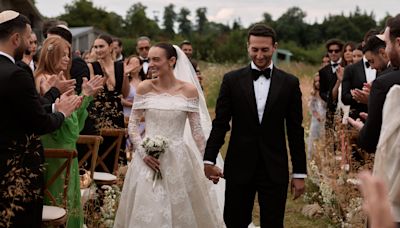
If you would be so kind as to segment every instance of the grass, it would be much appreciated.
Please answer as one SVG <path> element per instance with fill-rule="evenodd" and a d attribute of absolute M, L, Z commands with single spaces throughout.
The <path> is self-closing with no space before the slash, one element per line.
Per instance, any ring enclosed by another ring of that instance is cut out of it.
<path fill-rule="evenodd" d="M 241 67 L 241 65 L 231 64 L 214 64 L 201 62 L 200 65 L 204 81 L 205 94 L 211 117 L 214 118 L 214 110 L 219 91 L 220 85 L 224 74 L 234 69 Z M 314 75 L 318 70 L 318 66 L 307 65 L 302 63 L 290 63 L 279 67 L 287 72 L 297 76 L 300 81 L 300 86 L 303 96 L 302 98 L 303 102 L 303 125 L 307 131 L 310 121 L 310 117 L 307 106 L 312 86 L 312 79 Z M 288 198 L 286 206 L 285 221 L 285 227 L 295 228 L 308 227 L 332 227 L 332 226 L 328 218 L 313 218 L 311 219 L 301 214 L 301 209 L 305 204 L 301 197 L 296 200 L 292 200 L 292 196 L 288 192 Z M 259 207 L 256 199 L 254 207 L 253 214 L 254 224 L 259 225 Z M 224 156 L 226 152 L 230 136 L 229 132 L 227 133 L 225 143 L 221 149 L 221 154 Z"/>

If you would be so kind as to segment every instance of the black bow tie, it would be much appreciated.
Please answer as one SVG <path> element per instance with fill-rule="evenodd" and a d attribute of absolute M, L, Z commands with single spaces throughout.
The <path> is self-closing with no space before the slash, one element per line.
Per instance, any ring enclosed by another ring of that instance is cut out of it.
<path fill-rule="evenodd" d="M 142 63 L 147 62 L 148 64 L 149 60 L 147 59 L 142 59 L 142 61 L 141 59 Z"/>
<path fill-rule="evenodd" d="M 336 63 L 331 64 L 332 67 L 336 67 L 340 64 Z"/>
<path fill-rule="evenodd" d="M 369 62 L 368 61 L 366 62 L 365 63 L 366 68 L 369 68 L 370 66 Z"/>
<path fill-rule="evenodd" d="M 252 69 L 252 72 L 253 80 L 257 80 L 260 76 L 264 76 L 267 80 L 268 79 L 271 77 L 271 70 L 272 69 L 268 68 L 264 70 L 262 70 Z"/>

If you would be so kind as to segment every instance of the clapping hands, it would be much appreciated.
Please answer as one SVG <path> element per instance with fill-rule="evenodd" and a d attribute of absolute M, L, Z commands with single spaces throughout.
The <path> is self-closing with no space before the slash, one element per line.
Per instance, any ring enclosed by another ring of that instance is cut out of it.
<path fill-rule="evenodd" d="M 65 118 L 69 117 L 77 108 L 79 108 L 82 102 L 82 97 L 74 94 L 74 89 L 71 89 L 66 92 L 62 94 L 60 98 L 57 98 L 56 102 L 55 100 L 55 110 L 64 114 Z"/>
<path fill-rule="evenodd" d="M 103 88 L 104 81 L 101 75 L 96 75 L 88 81 L 86 77 L 83 77 L 82 90 L 82 94 L 85 96 L 92 96 L 96 94 L 99 90 Z"/>

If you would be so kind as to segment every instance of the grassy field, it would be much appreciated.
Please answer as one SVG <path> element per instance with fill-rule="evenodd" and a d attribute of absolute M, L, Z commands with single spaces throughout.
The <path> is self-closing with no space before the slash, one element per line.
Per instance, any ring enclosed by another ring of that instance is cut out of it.
<path fill-rule="evenodd" d="M 204 84 L 206 99 L 212 119 L 214 116 L 214 110 L 218 94 L 221 81 L 224 74 L 234 69 L 241 67 L 240 65 L 230 64 L 229 65 L 205 63 L 201 63 L 200 65 L 204 79 Z M 304 117 L 303 124 L 307 136 L 310 117 L 307 106 L 312 86 L 312 81 L 313 75 L 318 71 L 318 66 L 307 65 L 300 63 L 293 63 L 292 64 L 278 66 L 282 69 L 298 77 L 300 81 L 300 85 L 303 96 L 302 95 L 303 105 L 303 115 Z M 285 227 L 293 228 L 310 227 L 332 227 L 328 219 L 321 218 L 317 219 L 313 218 L 313 219 L 308 218 L 301 214 L 301 209 L 305 204 L 301 198 L 293 201 L 289 192 L 286 208 L 285 223 Z M 253 212 L 254 223 L 258 226 L 259 216 L 259 210 L 257 200 Z M 226 137 L 226 142 L 220 152 L 224 155 L 226 153 L 227 147 L 227 143 L 229 140 L 229 132 Z"/>

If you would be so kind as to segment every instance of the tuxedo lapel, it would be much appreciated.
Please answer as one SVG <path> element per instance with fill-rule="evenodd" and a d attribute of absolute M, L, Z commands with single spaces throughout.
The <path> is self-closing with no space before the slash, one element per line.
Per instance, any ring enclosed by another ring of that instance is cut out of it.
<path fill-rule="evenodd" d="M 240 88 L 243 88 L 243 94 L 245 94 L 246 99 L 249 104 L 251 112 L 252 112 L 254 116 L 257 120 L 258 123 L 258 116 L 257 107 L 254 89 L 253 79 L 251 73 L 251 69 L 249 65 L 244 71 L 242 77 L 240 77 L 240 84 L 244 85 Z"/>
<path fill-rule="evenodd" d="M 274 66 L 273 68 L 270 86 L 266 103 L 263 115 L 262 122 L 263 124 L 264 120 L 270 111 L 277 99 L 278 99 L 281 88 L 283 88 L 284 84 L 284 78 L 283 76 L 278 69 Z"/>
<path fill-rule="evenodd" d="M 356 64 L 358 64 L 356 68 L 358 72 L 357 71 L 357 75 L 359 75 L 359 79 L 362 85 L 365 82 L 367 82 L 366 72 L 365 71 L 364 64 L 365 64 L 363 59 Z"/>

